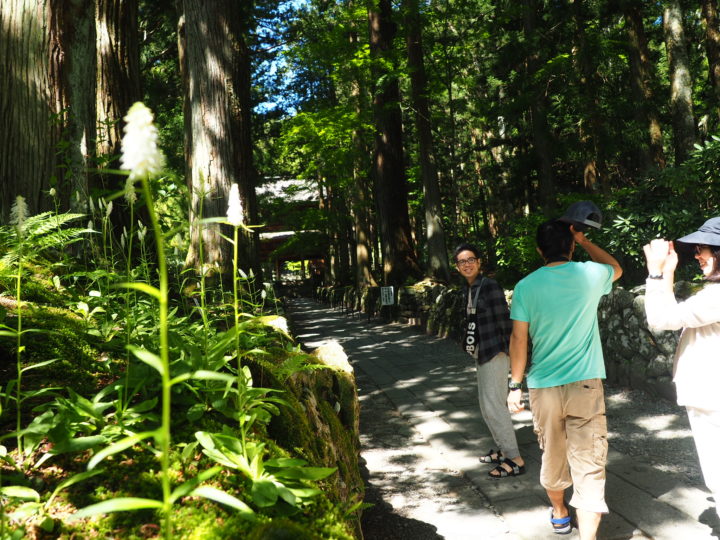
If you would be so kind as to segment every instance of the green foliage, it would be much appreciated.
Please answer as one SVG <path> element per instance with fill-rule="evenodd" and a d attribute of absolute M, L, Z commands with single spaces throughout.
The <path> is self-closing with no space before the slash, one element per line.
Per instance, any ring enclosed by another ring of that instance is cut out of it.
<path fill-rule="evenodd" d="M 23 262 L 28 263 L 50 266 L 49 261 L 45 256 L 48 251 L 56 253 L 73 243 L 78 241 L 83 234 L 89 232 L 87 229 L 74 227 L 64 227 L 70 222 L 81 218 L 84 214 L 68 213 L 58 215 L 52 212 L 45 212 L 29 217 L 24 221 L 21 232 L 14 226 L 0 226 L 0 252 L 4 253 L 0 260 L 0 279 L 7 279 L 13 272 L 13 266 L 22 256 Z"/>
<path fill-rule="evenodd" d="M 21 431 L 7 432 L 23 443 L 23 452 L 32 459 L 16 461 L 14 449 L 0 446 L 0 461 L 18 471 L 14 477 L 5 476 L 0 491 L 4 522 L 16 530 L 37 528 L 60 536 L 98 530 L 126 529 L 128 539 L 144 536 L 136 521 L 164 521 L 170 504 L 191 523 L 198 519 L 186 506 L 198 506 L 197 499 L 206 501 L 201 511 L 227 523 L 226 528 L 204 520 L 204 530 L 250 532 L 249 522 L 271 523 L 273 518 L 292 514 L 312 536 L 344 537 L 345 517 L 337 513 L 340 522 L 319 524 L 321 516 L 334 511 L 317 485 L 336 468 L 308 466 L 306 459 L 295 458 L 267 439 L 267 424 L 288 404 L 275 389 L 254 387 L 251 371 L 239 361 L 264 358 L 268 368 L 278 370 L 274 382 L 285 381 L 294 373 L 314 369 L 292 345 L 283 319 L 263 313 L 268 291 L 252 291 L 252 276 L 241 276 L 238 281 L 244 289 L 233 302 L 211 307 L 220 315 L 212 326 L 198 320 L 194 311 L 183 314 L 183 302 L 175 302 L 167 311 L 167 363 L 157 354 L 160 325 L 154 302 L 164 296 L 151 278 L 158 274 L 148 257 L 128 273 L 148 280 L 122 284 L 121 278 L 102 264 L 113 265 L 115 242 L 93 252 L 103 253 L 101 266 L 90 271 L 73 266 L 77 263 L 64 258 L 62 282 L 49 272 L 58 266 L 50 260 L 34 267 L 30 280 L 44 304 L 25 310 L 26 332 L 43 333 L 43 340 L 29 340 L 23 352 L 26 389 L 15 399 L 13 381 L 0 387 L 0 416 L 13 411 L 16 403 L 33 403 L 32 416 Z M 49 494 L 31 476 L 51 464 L 63 467 L 69 475 Z M 161 428 L 163 412 L 159 396 L 167 387 L 173 397 L 172 442 Z M 71 521 L 51 518 L 59 504 L 82 508 Z M 129 337 L 131 357 L 123 373 L 119 359 L 127 342 L 123 324 L 133 324 Z M 245 472 L 245 483 L 228 481 L 226 470 L 237 468 Z M 236 324 L 225 330 L 221 327 L 229 310 L 236 310 Z M 198 440 L 192 439 L 193 425 L 212 434 Z M 11 356 L 16 352 L 12 345 L 0 343 L 0 354 Z M 213 465 L 210 459 L 195 460 L 201 448 L 222 465 Z M 98 526 L 85 519 L 107 513 Z M 15 330 L 5 324 L 6 339 L 18 336 Z M 0 321 L 8 322 L 8 312 L 0 309 Z M 198 341 L 198 334 L 205 334 L 204 345 Z M 186 525 L 175 522 L 175 531 Z M 166 498 L 165 481 L 171 486 Z"/>
<path fill-rule="evenodd" d="M 614 193 L 602 203 L 607 210 L 606 225 L 598 236 L 602 244 L 621 259 L 625 270 L 624 281 L 633 284 L 641 282 L 646 275 L 642 246 L 654 238 L 676 239 L 695 230 L 706 220 L 717 215 L 717 209 L 720 205 L 720 185 L 715 165 L 720 157 L 720 138 L 713 136 L 703 145 L 698 145 L 689 159 L 679 167 L 669 167 L 648 177 L 641 186 L 625 188 Z M 678 273 L 680 279 L 690 279 L 698 273 L 696 267 L 692 264 L 679 266 Z M 680 251 L 681 262 L 693 261 L 692 254 Z"/>

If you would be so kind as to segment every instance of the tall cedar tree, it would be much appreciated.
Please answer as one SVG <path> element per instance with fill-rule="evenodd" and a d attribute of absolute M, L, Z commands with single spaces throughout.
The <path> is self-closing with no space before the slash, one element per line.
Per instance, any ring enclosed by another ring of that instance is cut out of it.
<path fill-rule="evenodd" d="M 672 117 L 673 137 L 675 149 L 675 164 L 679 165 L 687 159 L 696 139 L 692 97 L 692 81 L 685 37 L 682 11 L 679 0 L 666 0 L 664 5 L 663 20 L 666 47 L 669 67 L 670 89 L 670 106 Z"/>
<path fill-rule="evenodd" d="M 54 207 L 46 191 L 55 186 L 64 207 L 78 204 L 72 195 L 77 191 L 86 196 L 88 189 L 88 170 L 93 163 L 94 152 L 91 143 L 95 138 L 95 3 L 91 0 L 79 0 L 75 2 L 63 2 L 56 0 L 7 0 L 0 3 L 0 149 L 0 219 L 7 221 L 10 208 L 17 195 L 25 196 L 31 214 Z"/>
<path fill-rule="evenodd" d="M 373 107 L 376 133 L 373 166 L 376 199 L 383 252 L 383 272 L 385 284 L 399 286 L 409 277 L 419 278 L 421 274 L 412 240 L 408 208 L 408 194 L 405 170 L 398 77 L 389 66 L 393 65 L 393 41 L 398 29 L 392 18 L 392 9 L 390 0 L 378 0 L 369 4 L 368 13 L 370 36 L 370 49 L 373 60 L 373 79 L 375 86 L 373 96 Z"/>
<path fill-rule="evenodd" d="M 422 21 L 417 0 L 405 0 L 403 7 L 405 11 L 406 41 L 409 73 L 411 84 L 411 92 L 418 139 L 420 168 L 423 188 L 427 245 L 427 274 L 434 279 L 447 282 L 450 278 L 444 229 L 442 221 L 442 210 L 438 177 L 435 159 L 429 101 L 427 96 L 428 90 L 427 77 L 425 69 L 422 39 Z"/>
<path fill-rule="evenodd" d="M 186 261 L 187 266 L 199 268 L 202 230 L 203 263 L 211 268 L 216 267 L 225 273 L 232 270 L 232 246 L 221 236 L 223 227 L 216 225 L 201 225 L 198 219 L 226 216 L 231 183 L 238 183 L 246 225 L 254 224 L 256 213 L 255 185 L 250 124 L 250 53 L 247 43 L 248 30 L 251 21 L 252 3 L 229 0 L 215 0 L 204 2 L 184 0 L 180 32 L 181 67 L 185 81 L 186 174 L 191 197 L 190 212 L 191 242 Z M 259 275 L 257 244 L 253 233 L 243 233 L 241 239 L 239 267 Z"/>

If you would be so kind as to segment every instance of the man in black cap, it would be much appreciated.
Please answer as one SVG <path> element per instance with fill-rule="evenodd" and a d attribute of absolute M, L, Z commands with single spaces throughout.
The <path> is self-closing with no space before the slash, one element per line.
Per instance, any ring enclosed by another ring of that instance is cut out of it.
<path fill-rule="evenodd" d="M 597 318 L 597 307 L 601 297 L 610 291 L 612 283 L 621 276 L 622 270 L 616 259 L 588 239 L 572 225 L 560 220 L 549 220 L 537 228 L 536 243 L 546 264 L 522 280 L 515 287 L 511 309 L 513 328 L 510 342 L 511 376 L 508 408 L 512 414 L 521 409 L 521 384 L 527 363 L 529 337 L 532 341 L 532 364 L 527 379 L 535 432 L 543 452 L 540 479 L 551 501 L 550 520 L 554 533 L 567 534 L 572 531 L 571 519 L 564 498 L 564 491 L 572 485 L 575 489 L 570 504 L 576 508 L 581 540 L 590 540 L 595 538 L 602 514 L 608 511 L 604 496 L 607 447 L 607 430 L 602 380 L 606 376 Z M 576 245 L 581 246 L 591 258 L 590 262 L 572 262 L 572 256 Z"/>

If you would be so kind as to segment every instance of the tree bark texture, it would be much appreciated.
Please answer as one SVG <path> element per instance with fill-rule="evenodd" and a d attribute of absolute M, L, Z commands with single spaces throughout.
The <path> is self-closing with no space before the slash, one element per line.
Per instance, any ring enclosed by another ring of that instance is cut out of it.
<path fill-rule="evenodd" d="M 718 19 L 717 4 L 717 0 L 702 0 L 702 13 L 705 25 L 705 35 L 706 51 L 708 62 L 710 84 L 713 90 L 718 110 L 720 110 L 720 23 Z"/>
<path fill-rule="evenodd" d="M 123 119 L 132 104 L 141 99 L 138 34 L 138 0 L 97 0 L 96 11 L 97 69 L 97 98 L 96 103 L 98 128 L 97 153 L 104 161 L 104 167 L 117 169 L 124 124 Z M 102 179 L 104 189 L 121 189 L 122 177 L 108 176 Z"/>
<path fill-rule="evenodd" d="M 585 148 L 586 160 L 584 171 L 584 187 L 589 190 L 607 190 L 607 168 L 603 138 L 604 128 L 600 106 L 600 97 L 597 90 L 602 84 L 594 59 L 596 55 L 591 41 L 591 37 L 587 31 L 588 16 L 586 3 L 582 0 L 574 0 L 573 5 L 573 17 L 575 25 L 575 34 L 576 50 L 575 61 L 578 67 L 580 92 L 582 109 L 585 113 L 585 120 L 581 122 L 580 141 Z M 582 127 L 587 124 L 587 128 Z"/>
<path fill-rule="evenodd" d="M 442 205 L 435 159 L 433 139 L 430 118 L 430 108 L 427 96 L 427 79 L 424 62 L 422 39 L 422 23 L 417 0 L 406 0 L 404 7 L 406 11 L 406 42 L 411 84 L 411 92 L 414 109 L 419 148 L 419 158 L 423 189 L 427 246 L 427 255 L 428 267 L 426 271 L 429 277 L 448 283 L 450 276 L 444 228 L 442 222 Z"/>
<path fill-rule="evenodd" d="M 670 104 L 673 128 L 673 137 L 675 149 L 675 165 L 679 165 L 687 159 L 695 142 L 695 126 L 692 101 L 692 83 L 683 25 L 682 14 L 679 0 L 666 0 L 663 16 L 664 34 L 669 67 L 669 75 L 671 87 Z"/>
<path fill-rule="evenodd" d="M 366 172 L 367 168 L 363 158 L 369 154 L 369 150 L 364 142 L 365 138 L 361 122 L 357 122 L 352 134 L 352 142 L 354 151 L 351 207 L 354 223 L 355 248 L 354 263 L 356 284 L 358 288 L 363 288 L 377 285 L 372 272 L 373 253 L 372 246 L 372 237 L 370 229 L 370 208 L 373 203 L 370 182 Z M 356 114 L 360 120 L 368 108 L 368 102 L 361 74 L 356 67 L 353 71 L 350 93 Z M 356 50 L 360 47 L 358 30 L 353 26 L 348 36 L 351 47 Z"/>
<path fill-rule="evenodd" d="M 555 184 L 553 170 L 552 137 L 547 119 L 547 113 L 548 105 L 544 87 L 534 80 L 542 64 L 540 41 L 537 34 L 536 19 L 538 7 L 537 0 L 524 0 L 524 14 L 523 29 L 528 42 L 528 48 L 526 62 L 526 77 L 531 91 L 529 110 L 534 150 L 539 164 L 538 193 L 538 205 L 548 213 L 552 213 L 554 206 Z"/>
<path fill-rule="evenodd" d="M 214 0 L 203 2 L 183 0 L 184 32 L 181 44 L 183 69 L 186 76 L 186 128 L 188 185 L 191 195 L 190 215 L 191 231 L 191 244 L 186 261 L 186 265 L 198 268 L 200 264 L 199 248 L 202 235 L 205 265 L 217 268 L 224 273 L 232 269 L 232 245 L 221 237 L 221 227 L 217 225 L 202 225 L 197 222 L 202 218 L 223 217 L 227 214 L 228 197 L 232 183 L 238 183 L 243 211 L 244 224 L 253 225 L 256 213 L 255 182 L 249 121 L 250 115 L 250 61 L 246 38 L 250 7 L 248 3 L 231 0 Z M 254 233 L 242 233 L 239 248 L 240 257 L 239 268 L 259 274 L 257 243 Z"/>
<path fill-rule="evenodd" d="M 381 83 L 373 90 L 373 105 L 376 133 L 373 166 L 376 199 L 383 252 L 383 270 L 384 280 L 387 285 L 400 286 L 409 276 L 420 277 L 421 273 L 413 246 L 408 208 L 408 196 L 402 138 L 402 120 L 399 102 L 399 86 L 397 78 L 386 65 L 392 65 L 392 43 L 396 33 L 396 26 L 392 19 L 392 9 L 390 0 L 376 0 L 368 10 L 370 33 L 370 49 L 373 60 L 373 80 Z"/>
<path fill-rule="evenodd" d="M 7 220 L 10 208 L 18 194 L 25 197 L 30 212 L 35 213 L 55 207 L 46 192 L 55 186 L 64 208 L 78 200 L 71 195 L 76 191 L 87 194 L 87 166 L 93 153 L 90 146 L 95 137 L 95 100 L 94 5 L 91 0 L 4 0 L 0 5 L 0 71 L 3 75 L 0 85 L 0 165 L 0 219 Z"/>
<path fill-rule="evenodd" d="M 653 106 L 654 100 L 652 81 L 653 77 L 653 65 L 651 61 L 647 38 L 644 30 L 642 14 L 639 7 L 634 0 L 628 0 L 623 3 L 623 11 L 628 39 L 628 47 L 631 78 L 631 85 L 635 101 L 638 118 L 641 124 L 646 126 L 648 138 L 648 148 L 644 155 L 644 167 L 654 166 L 664 168 L 666 164 L 666 159 L 664 154 L 662 129 L 657 109 Z"/>

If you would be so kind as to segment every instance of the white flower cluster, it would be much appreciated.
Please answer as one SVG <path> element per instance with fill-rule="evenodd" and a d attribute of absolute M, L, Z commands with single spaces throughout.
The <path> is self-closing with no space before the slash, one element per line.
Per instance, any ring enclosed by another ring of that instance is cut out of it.
<path fill-rule="evenodd" d="M 136 179 L 146 177 L 152 177 L 158 175 L 163 169 L 165 162 L 164 156 L 158 147 L 158 132 L 153 123 L 153 114 L 142 102 L 136 102 L 129 110 L 124 119 L 126 123 L 124 130 L 125 134 L 122 141 L 121 169 L 130 170 L 130 179 Z"/>
<path fill-rule="evenodd" d="M 137 194 L 134 185 L 135 179 L 131 177 L 133 176 L 129 176 L 126 181 L 125 188 L 124 197 L 130 205 L 134 204 L 137 200 Z"/>
<path fill-rule="evenodd" d="M 10 215 L 10 223 L 17 226 L 18 229 L 21 235 L 24 230 L 24 224 L 28 216 L 28 208 L 25 199 L 20 195 L 18 195 L 11 208 Z"/>
<path fill-rule="evenodd" d="M 239 188 L 237 183 L 233 183 L 230 190 L 227 214 L 227 219 L 230 225 L 236 227 L 240 227 L 243 223 L 243 214 L 242 205 L 239 194 Z"/>

